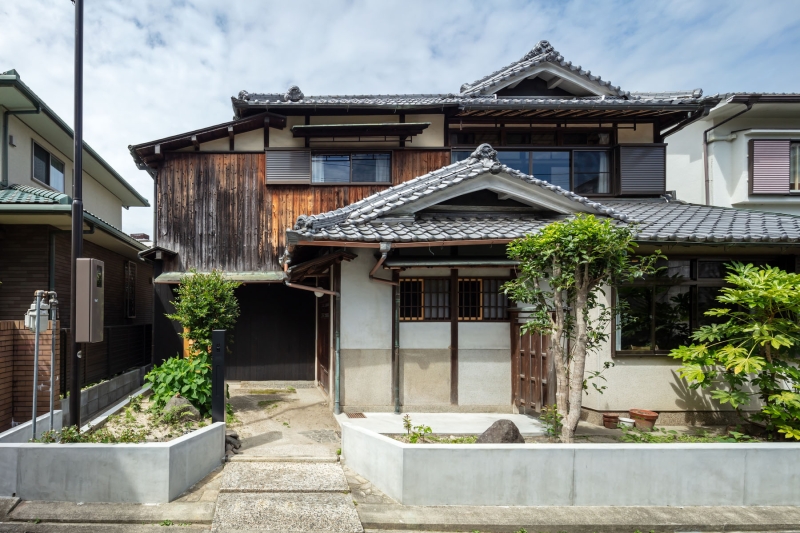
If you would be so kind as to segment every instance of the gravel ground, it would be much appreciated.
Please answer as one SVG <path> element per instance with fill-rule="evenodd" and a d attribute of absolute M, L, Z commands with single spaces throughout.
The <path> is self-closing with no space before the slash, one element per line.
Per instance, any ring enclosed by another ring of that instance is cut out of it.
<path fill-rule="evenodd" d="M 221 492 L 344 492 L 348 490 L 348 485 L 341 467 L 338 463 L 252 462 L 237 462 L 226 465 L 222 479 Z"/>

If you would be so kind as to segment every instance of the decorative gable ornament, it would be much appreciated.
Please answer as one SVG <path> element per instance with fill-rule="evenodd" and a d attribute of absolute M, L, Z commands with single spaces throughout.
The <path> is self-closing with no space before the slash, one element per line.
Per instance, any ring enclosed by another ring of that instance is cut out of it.
<path fill-rule="evenodd" d="M 289 101 L 296 102 L 304 99 L 304 95 L 303 93 L 298 86 L 292 85 L 282 97 L 282 101 L 287 102 Z"/>

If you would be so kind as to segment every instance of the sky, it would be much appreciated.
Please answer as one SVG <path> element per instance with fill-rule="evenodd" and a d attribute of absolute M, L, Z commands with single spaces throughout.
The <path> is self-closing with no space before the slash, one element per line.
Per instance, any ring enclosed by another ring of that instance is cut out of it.
<path fill-rule="evenodd" d="M 705 95 L 737 91 L 800 92 L 800 69 L 796 68 L 800 49 L 800 11 L 797 0 L 755 3 L 751 0 L 597 1 L 534 2 L 517 0 L 444 1 L 440 0 L 196 1 L 180 0 L 85 0 L 84 71 L 84 139 L 152 204 L 152 180 L 146 172 L 137 170 L 126 147 L 233 119 L 230 97 L 240 92 L 282 92 L 295 83 L 307 95 L 338 94 L 449 93 L 521 57 L 540 40 L 547 40 L 567 59 L 629 91 L 657 91 L 702 88 Z M 70 0 L 8 0 L 0 2 L 0 71 L 16 68 L 25 83 L 68 123 L 72 125 L 73 83 L 74 7 Z M 152 208 L 133 208 L 123 212 L 123 231 L 152 234 Z"/>

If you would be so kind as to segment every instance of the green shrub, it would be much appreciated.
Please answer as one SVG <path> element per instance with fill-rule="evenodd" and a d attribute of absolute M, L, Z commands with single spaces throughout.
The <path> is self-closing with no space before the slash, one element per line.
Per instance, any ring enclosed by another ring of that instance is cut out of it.
<path fill-rule="evenodd" d="M 189 275 L 182 276 L 179 287 L 175 291 L 176 297 L 174 301 L 175 313 L 166 315 L 169 319 L 178 321 L 184 329 L 182 337 L 191 341 L 193 355 L 210 353 L 212 331 L 216 329 L 229 330 L 226 340 L 229 344 L 232 339 L 230 334 L 240 313 L 238 302 L 234 294 L 235 288 L 239 286 L 238 282 L 223 279 L 221 272 L 215 270 L 207 274 L 200 274 L 192 270 Z"/>
<path fill-rule="evenodd" d="M 151 402 L 159 409 L 163 409 L 164 404 L 177 394 L 187 399 L 204 417 L 209 415 L 211 410 L 211 366 L 208 355 L 201 354 L 191 359 L 186 359 L 179 357 L 168 358 L 161 366 L 156 366 L 144 378 L 151 384 L 152 394 Z"/>

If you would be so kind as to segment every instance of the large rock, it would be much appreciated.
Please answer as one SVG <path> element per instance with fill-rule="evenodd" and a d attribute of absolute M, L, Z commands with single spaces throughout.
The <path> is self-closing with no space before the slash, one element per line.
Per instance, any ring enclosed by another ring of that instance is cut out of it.
<path fill-rule="evenodd" d="M 477 443 L 487 444 L 508 443 L 525 443 L 524 439 L 516 425 L 511 421 L 506 419 L 502 419 L 495 422 L 477 439 Z"/>
<path fill-rule="evenodd" d="M 185 398 L 177 394 L 167 402 L 163 410 L 164 417 L 182 421 L 198 421 L 202 420 L 200 412 Z"/>

